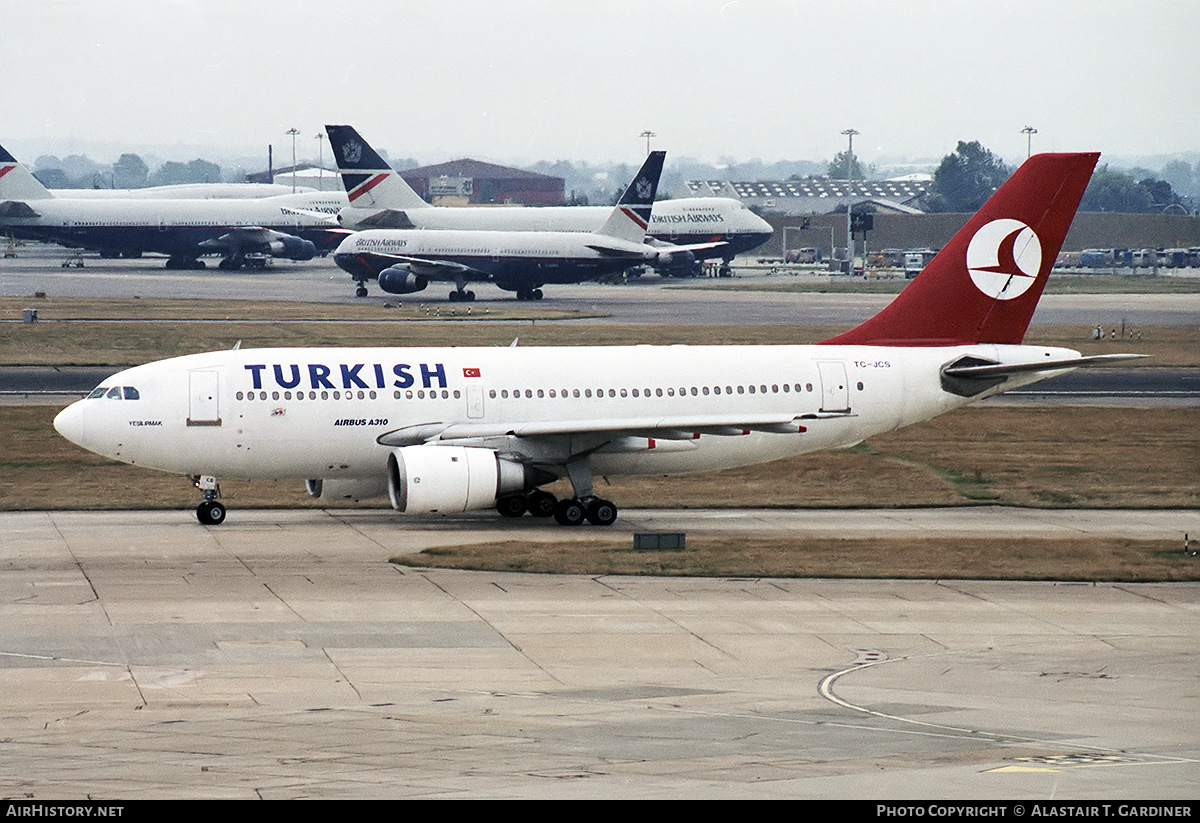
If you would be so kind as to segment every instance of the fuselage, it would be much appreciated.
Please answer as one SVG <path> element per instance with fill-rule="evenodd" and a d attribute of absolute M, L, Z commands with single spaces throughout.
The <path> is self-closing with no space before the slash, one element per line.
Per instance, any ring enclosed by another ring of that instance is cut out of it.
<path fill-rule="evenodd" d="M 51 189 L 50 193 L 56 198 L 73 199 L 255 199 L 300 193 L 312 193 L 314 189 L 307 187 L 294 188 L 288 185 L 269 183 L 184 183 L 133 189 Z"/>
<path fill-rule="evenodd" d="M 157 199 L 88 197 L 76 199 L 57 197 L 28 201 L 32 215 L 25 216 L 19 211 L 0 219 L 0 229 L 17 237 L 61 244 L 69 247 L 118 252 L 139 251 L 176 255 L 192 254 L 202 244 L 234 231 L 250 228 L 283 233 L 313 242 L 319 251 L 328 252 L 344 235 L 332 220 L 345 201 L 344 195 L 315 192 L 262 198 Z"/>
<path fill-rule="evenodd" d="M 813 346 L 250 349 L 191 355 L 132 368 L 107 379 L 91 396 L 64 409 L 54 424 L 71 441 L 119 461 L 180 474 L 249 478 L 382 478 L 391 440 L 399 432 L 435 432 L 503 452 L 535 429 L 552 465 L 556 430 L 565 453 L 592 448 L 591 465 L 595 474 L 671 474 L 753 464 L 816 450 L 849 446 L 876 434 L 925 420 L 977 399 L 947 392 L 940 377 L 941 367 L 966 355 L 1007 362 L 1076 357 L 1070 350 L 994 345 L 921 348 Z M 795 418 L 802 424 L 790 434 L 742 430 L 738 421 Z M 989 390 L 990 394 L 1047 376 L 1043 373 L 1009 379 Z"/>
<path fill-rule="evenodd" d="M 679 245 L 724 241 L 725 245 L 715 249 L 694 252 L 697 259 L 728 257 L 756 248 L 772 236 L 773 228 L 739 201 L 726 198 L 688 198 L 655 202 L 647 234 L 654 239 Z M 398 225 L 418 229 L 492 231 L 594 232 L 601 227 L 612 212 L 609 206 L 563 206 L 559 207 L 430 207 L 405 210 Z M 379 213 L 378 209 L 346 208 L 338 219 L 347 228 L 369 228 L 362 222 Z"/>
<path fill-rule="evenodd" d="M 353 233 L 340 244 L 334 254 L 335 263 L 356 278 L 372 279 L 393 265 L 406 265 L 419 275 L 423 264 L 405 262 L 406 258 L 422 261 L 434 261 L 471 269 L 462 274 L 462 279 L 494 282 L 502 288 L 514 291 L 533 288 L 549 283 L 574 283 L 592 279 L 656 259 L 659 251 L 649 246 L 581 232 L 422 230 L 377 229 Z M 602 254 L 593 247 L 600 244 L 608 251 Z M 453 279 L 447 273 L 434 279 Z"/>

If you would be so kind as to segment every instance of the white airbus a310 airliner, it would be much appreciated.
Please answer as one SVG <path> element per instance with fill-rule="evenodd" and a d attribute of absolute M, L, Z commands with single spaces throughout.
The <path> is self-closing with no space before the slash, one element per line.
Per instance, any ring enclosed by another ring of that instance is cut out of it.
<path fill-rule="evenodd" d="M 242 349 L 177 357 L 122 371 L 56 416 L 56 430 L 76 444 L 122 462 L 190 476 L 205 496 L 196 513 L 203 524 L 221 523 L 227 510 L 218 499 L 217 477 L 305 480 L 310 494 L 324 499 L 359 499 L 387 495 L 396 509 L 405 513 L 458 512 L 495 507 L 503 516 L 552 515 L 563 525 L 613 523 L 617 507 L 593 494 L 592 476 L 674 474 L 753 464 L 822 449 L 841 448 L 1053 374 L 1123 356 L 1082 357 L 1076 350 L 1019 345 L 1099 154 L 1036 155 L 1023 164 L 910 285 L 878 315 L 849 331 L 816 345 L 575 347 Z M 560 501 L 540 487 L 566 476 L 574 495 Z"/>

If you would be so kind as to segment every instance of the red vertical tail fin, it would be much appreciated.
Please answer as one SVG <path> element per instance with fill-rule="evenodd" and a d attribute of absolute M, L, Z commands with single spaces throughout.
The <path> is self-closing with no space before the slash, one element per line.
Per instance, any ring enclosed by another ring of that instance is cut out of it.
<path fill-rule="evenodd" d="M 891 304 L 860 326 L 822 342 L 828 344 L 924 346 L 988 343 L 1020 344 L 1100 154 L 1096 153 L 1039 154 L 1028 159 L 998 190 Z"/>

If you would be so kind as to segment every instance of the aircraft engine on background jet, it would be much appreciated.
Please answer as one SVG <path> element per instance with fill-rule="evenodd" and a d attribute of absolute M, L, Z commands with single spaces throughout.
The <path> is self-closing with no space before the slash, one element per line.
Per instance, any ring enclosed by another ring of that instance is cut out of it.
<path fill-rule="evenodd" d="M 698 267 L 696 257 L 693 252 L 685 250 L 671 251 L 669 247 L 659 248 L 658 254 L 653 266 L 661 276 L 688 277 L 698 275 Z"/>
<path fill-rule="evenodd" d="M 523 492 L 527 487 L 527 471 L 522 464 L 502 458 L 495 450 L 455 446 L 415 445 L 393 449 L 388 459 L 387 472 L 388 492 L 393 506 L 397 511 L 411 513 L 458 512 L 490 508 L 501 495 Z"/>
<path fill-rule="evenodd" d="M 414 275 L 408 268 L 401 266 L 394 266 L 381 271 L 378 277 L 378 283 L 381 290 L 394 294 L 408 294 L 423 290 L 429 284 L 426 277 Z"/>
<path fill-rule="evenodd" d="M 269 242 L 267 248 L 271 255 L 297 261 L 304 261 L 313 259 L 316 254 L 315 244 L 311 241 L 296 237 L 282 236 Z"/>

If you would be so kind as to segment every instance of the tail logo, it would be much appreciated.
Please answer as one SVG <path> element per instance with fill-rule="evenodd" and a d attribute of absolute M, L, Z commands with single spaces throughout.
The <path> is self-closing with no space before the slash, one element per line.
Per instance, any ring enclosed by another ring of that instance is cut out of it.
<path fill-rule="evenodd" d="M 1042 250 L 1039 238 L 1032 228 L 1018 220 L 1006 218 L 991 221 L 980 228 L 971 239 L 966 253 L 966 264 L 972 280 L 978 289 L 989 297 L 1004 300 L 1011 300 L 1021 295 L 1033 285 L 1040 271 L 1042 262 Z"/>
<path fill-rule="evenodd" d="M 644 201 L 649 199 L 651 195 L 652 186 L 650 182 L 644 178 L 640 177 L 636 182 L 636 192 L 639 200 Z"/>
<path fill-rule="evenodd" d="M 342 153 L 344 161 L 348 164 L 354 164 L 360 162 L 363 149 L 362 145 L 356 141 L 351 140 L 344 144 L 342 148 Z"/>

